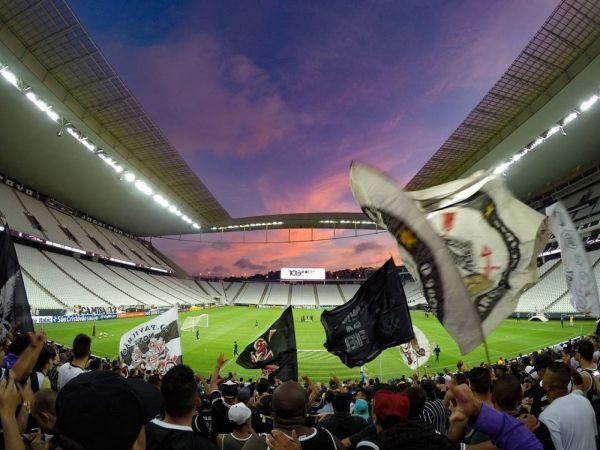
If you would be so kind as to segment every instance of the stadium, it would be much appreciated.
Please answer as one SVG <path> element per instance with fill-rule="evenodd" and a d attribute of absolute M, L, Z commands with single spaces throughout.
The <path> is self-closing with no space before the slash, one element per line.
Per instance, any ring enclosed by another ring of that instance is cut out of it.
<path fill-rule="evenodd" d="M 178 306 L 181 325 L 188 317 L 204 317 L 182 330 L 183 360 L 198 373 L 209 374 L 220 351 L 226 355 L 225 369 L 247 379 L 259 374 L 236 365 L 231 353 L 234 340 L 243 348 L 276 319 L 286 305 L 294 307 L 300 371 L 325 382 L 330 376 L 359 377 L 359 369 L 349 369 L 322 347 L 325 337 L 319 318 L 322 310 L 343 305 L 355 295 L 364 279 L 333 278 L 280 280 L 221 279 L 192 276 L 152 244 L 161 235 L 200 240 L 246 233 L 289 233 L 297 229 L 358 236 L 385 232 L 362 213 L 321 212 L 231 217 L 147 114 L 106 58 L 65 0 L 35 2 L 5 1 L 0 4 L 0 222 L 11 229 L 35 325 L 44 329 L 53 341 L 69 346 L 76 334 L 97 332 L 91 347 L 93 354 L 115 360 L 121 335 L 152 313 Z M 600 279 L 600 152 L 597 129 L 600 122 L 600 7 L 596 1 L 576 0 L 561 2 L 489 91 L 406 185 L 407 190 L 423 189 L 472 174 L 477 170 L 495 168 L 518 198 L 542 214 L 551 203 L 564 202 L 586 248 L 597 283 Z M 517 356 L 594 332 L 596 319 L 577 312 L 571 304 L 558 242 L 553 237 L 538 258 L 539 282 L 521 295 L 515 312 L 488 339 L 491 360 Z M 414 322 L 431 342 L 442 348 L 439 362 L 423 362 L 432 373 L 455 365 L 459 358 L 474 366 L 486 359 L 482 347 L 461 358 L 458 348 L 434 317 L 426 318 L 422 289 L 403 267 L 399 271 Z M 369 373 L 382 379 L 411 375 L 397 348 L 390 348 L 368 365 Z"/>

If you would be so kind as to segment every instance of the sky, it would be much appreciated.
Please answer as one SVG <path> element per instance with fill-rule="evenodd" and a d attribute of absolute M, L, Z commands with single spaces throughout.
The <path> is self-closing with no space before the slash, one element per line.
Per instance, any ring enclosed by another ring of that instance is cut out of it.
<path fill-rule="evenodd" d="M 369 163 L 392 175 L 402 186 L 410 180 L 496 82 L 557 6 L 558 0 L 409 0 L 245 1 L 71 0 L 71 6 L 122 79 L 189 165 L 232 217 L 305 212 L 359 211 L 348 186 L 348 166 L 353 159 Z M 332 231 L 318 231 L 311 237 L 325 240 L 305 243 L 265 243 L 265 232 L 227 235 L 224 241 L 200 243 L 153 239 L 154 245 L 190 273 L 219 276 L 248 274 L 286 267 L 324 267 L 330 270 L 382 264 L 390 255 L 398 255 L 391 240 L 384 234 L 353 237 L 353 232 L 337 233 L 334 241 Z M 310 231 L 272 232 L 268 241 L 310 240 Z"/>

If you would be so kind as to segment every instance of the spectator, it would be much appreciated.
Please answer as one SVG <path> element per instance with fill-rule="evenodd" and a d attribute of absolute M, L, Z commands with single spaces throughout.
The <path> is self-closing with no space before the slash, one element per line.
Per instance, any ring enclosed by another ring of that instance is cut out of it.
<path fill-rule="evenodd" d="M 494 383 L 492 392 L 493 402 L 497 410 L 516 418 L 520 418 L 523 422 L 532 421 L 532 430 L 537 438 L 542 443 L 544 450 L 555 450 L 548 428 L 542 423 L 537 420 L 533 415 L 526 413 L 523 414 L 521 410 L 521 403 L 523 396 L 522 386 L 517 378 L 511 374 L 507 374 L 497 379 Z"/>
<path fill-rule="evenodd" d="M 53 366 L 56 355 L 55 349 L 49 345 L 44 345 L 41 350 L 33 370 L 31 377 L 31 387 L 34 394 L 41 389 L 51 389 L 51 384 L 50 380 L 47 376 Z"/>
<path fill-rule="evenodd" d="M 367 427 L 368 424 L 366 420 L 359 416 L 350 414 L 350 406 L 352 398 L 349 394 L 343 393 L 338 393 L 333 397 L 332 404 L 334 414 L 326 417 L 319 422 L 319 427 L 324 428 L 331 432 L 336 437 L 341 440 Z M 362 402 L 366 404 L 363 400 L 359 400 Z"/>
<path fill-rule="evenodd" d="M 274 423 L 274 429 L 282 432 L 291 437 L 294 430 L 302 443 L 302 450 L 342 450 L 342 446 L 339 440 L 328 431 L 322 428 L 316 428 L 306 427 L 304 423 L 306 414 L 306 397 L 304 389 L 296 381 L 288 381 L 283 383 L 275 390 L 272 400 L 272 411 Z M 242 450 L 267 450 L 266 437 L 254 435 L 244 446 Z"/>
<path fill-rule="evenodd" d="M 194 433 L 191 426 L 194 413 L 199 401 L 196 384 L 193 372 L 189 367 L 182 365 L 173 368 L 166 373 L 162 380 L 161 387 L 165 416 L 163 420 L 154 419 L 146 425 L 146 450 L 181 450 L 185 449 L 202 450 L 215 449 L 214 445 L 206 439 Z M 147 383 L 139 380 L 153 391 L 157 392 L 155 388 Z"/>
<path fill-rule="evenodd" d="M 375 393 L 373 397 L 373 420 L 375 427 L 375 434 L 371 430 L 361 436 L 360 440 L 356 443 L 355 448 L 360 449 L 365 449 L 370 448 L 376 450 L 381 449 L 380 433 L 401 422 L 406 421 L 409 415 L 410 405 L 408 396 L 404 393 L 396 392 L 386 388 L 380 388 Z M 351 443 L 353 439 L 354 436 L 350 438 Z"/>
<path fill-rule="evenodd" d="M 69 381 L 84 372 L 88 360 L 90 356 L 91 338 L 84 334 L 79 334 L 74 338 L 72 351 L 73 355 L 72 360 L 62 365 L 58 371 L 57 389 L 60 391 Z"/>
<path fill-rule="evenodd" d="M 543 388 L 547 394 L 550 404 L 540 415 L 539 420 L 548 427 L 554 444 L 557 450 L 567 449 L 572 450 L 585 450 L 594 449 L 596 445 L 595 441 L 597 432 L 596 423 L 593 409 L 589 401 L 579 392 L 568 393 L 568 386 L 571 381 L 571 368 L 562 362 L 552 362 L 545 371 L 543 381 Z"/>
<path fill-rule="evenodd" d="M 442 401 L 437 396 L 437 391 L 436 382 L 429 380 L 424 380 L 421 384 L 421 386 L 425 392 L 426 396 L 426 400 L 421 417 L 423 421 L 433 424 L 434 427 L 440 434 L 447 435 L 447 427 L 449 412 Z"/>
<path fill-rule="evenodd" d="M 54 442 L 62 449 L 111 450 L 144 449 L 144 425 L 160 411 L 160 396 L 154 387 L 138 380 L 127 380 L 110 372 L 99 371 L 83 373 L 74 378 L 60 390 L 56 400 L 56 421 Z"/>
<path fill-rule="evenodd" d="M 354 404 L 352 415 L 360 417 L 364 419 L 368 424 L 372 424 L 371 418 L 369 412 L 369 407 L 368 402 L 361 398 L 358 398 Z"/>
<path fill-rule="evenodd" d="M 232 433 L 226 434 L 219 434 L 217 437 L 217 445 L 220 450 L 241 450 L 246 442 L 248 441 L 253 434 L 253 430 L 251 424 L 251 418 L 252 412 L 245 404 L 240 402 L 230 407 L 228 413 L 228 417 L 231 423 L 233 429 Z"/>
<path fill-rule="evenodd" d="M 333 390 L 329 390 L 324 394 L 324 399 L 325 405 L 316 412 L 319 414 L 328 413 L 332 413 L 334 412 L 332 402 L 335 394 Z"/>
<path fill-rule="evenodd" d="M 56 421 L 56 403 L 57 393 L 51 389 L 41 389 L 35 394 L 33 403 L 31 409 L 31 414 L 44 433 L 50 434 L 54 434 L 54 430 Z"/>

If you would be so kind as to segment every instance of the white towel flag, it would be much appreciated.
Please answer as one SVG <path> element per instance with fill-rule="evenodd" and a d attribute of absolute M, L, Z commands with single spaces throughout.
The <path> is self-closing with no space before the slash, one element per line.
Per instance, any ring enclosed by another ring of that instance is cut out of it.
<path fill-rule="evenodd" d="M 142 367 L 146 370 L 159 370 L 162 375 L 174 366 L 182 363 L 182 350 L 179 332 L 177 307 L 174 307 L 157 317 L 139 325 L 121 336 L 119 348 L 119 359 L 130 368 Z"/>
<path fill-rule="evenodd" d="M 561 257 L 566 267 L 567 286 L 571 294 L 571 304 L 578 311 L 594 317 L 600 317 L 600 303 L 596 281 L 588 257 L 581 239 L 563 203 L 559 202 L 545 209 L 550 220 L 550 227 L 559 244 L 561 251 Z"/>
<path fill-rule="evenodd" d="M 548 236 L 545 217 L 513 197 L 500 177 L 480 172 L 468 177 L 420 191 L 405 192 L 391 179 L 377 170 L 360 163 L 353 163 L 350 170 L 350 184 L 355 199 L 370 218 L 379 225 L 387 229 L 397 243 L 402 260 L 412 275 L 421 285 L 425 298 L 439 320 L 458 345 L 463 354 L 470 352 L 515 309 L 521 292 L 537 280 L 536 258 L 543 248 Z"/>

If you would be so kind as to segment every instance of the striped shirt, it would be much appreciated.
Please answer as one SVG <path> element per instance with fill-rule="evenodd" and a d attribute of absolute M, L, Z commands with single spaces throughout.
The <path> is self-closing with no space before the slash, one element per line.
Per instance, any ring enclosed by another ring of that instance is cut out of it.
<path fill-rule="evenodd" d="M 426 422 L 431 423 L 440 434 L 445 435 L 447 434 L 446 426 L 449 414 L 449 412 L 442 401 L 438 399 L 433 400 L 428 400 L 425 402 L 423 411 L 420 418 Z"/>

